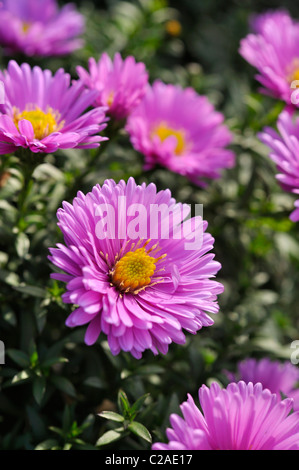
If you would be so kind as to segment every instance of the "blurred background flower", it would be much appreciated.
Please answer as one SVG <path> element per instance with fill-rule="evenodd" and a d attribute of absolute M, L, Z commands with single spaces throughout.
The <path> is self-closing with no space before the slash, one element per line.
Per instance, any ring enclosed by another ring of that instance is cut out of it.
<path fill-rule="evenodd" d="M 285 10 L 274 10 L 262 14 L 253 16 L 251 20 L 251 25 L 253 32 L 240 41 L 240 54 L 252 65 L 259 71 L 255 78 L 263 85 L 262 91 L 282 100 L 289 104 L 293 103 L 291 98 L 293 89 L 291 87 L 292 82 L 299 80 L 299 55 L 297 46 L 299 38 L 299 22 L 294 18 Z M 295 84 L 294 88 L 299 85 L 299 81 Z"/>
<path fill-rule="evenodd" d="M 77 68 L 78 75 L 86 87 L 92 90 L 96 90 L 98 93 L 93 106 L 104 106 L 108 108 L 108 113 L 114 120 L 121 120 L 126 118 L 139 103 L 146 91 L 146 86 L 148 82 L 148 73 L 143 63 L 136 63 L 134 56 L 127 57 L 123 60 L 120 54 L 116 53 L 112 61 L 107 53 L 103 53 L 98 62 L 94 58 L 90 58 L 88 62 L 89 74 L 83 67 L 79 66 Z"/>
<path fill-rule="evenodd" d="M 0 43 L 7 55 L 11 55 L 21 53 L 27 56 L 58 56 L 68 54 L 83 46 L 83 40 L 78 37 L 83 34 L 85 27 L 85 21 L 84 16 L 79 13 L 73 4 L 69 3 L 60 8 L 56 0 L 2 0 L 0 8 Z"/>
<path fill-rule="evenodd" d="M 291 192 L 295 194 L 299 194 L 299 120 L 298 116 L 295 116 L 287 111 L 283 111 L 279 116 L 277 122 L 277 132 L 274 128 L 266 127 L 259 135 L 260 140 L 270 149 L 269 156 L 276 166 L 278 173 L 276 178 L 284 190 Z M 290 219 L 296 223 L 299 219 L 298 209 L 296 209 L 290 214 Z M 299 203 L 296 200 L 295 206 Z"/>
<path fill-rule="evenodd" d="M 293 398 L 294 401 L 292 406 L 294 410 L 299 410 L 299 391 L 298 387 L 299 377 L 299 369 L 295 365 L 288 361 L 283 362 L 272 360 L 268 358 L 263 358 L 259 360 L 248 358 L 238 363 L 236 373 L 234 373 L 227 371 L 226 372 L 231 382 L 235 382 L 241 380 L 247 383 L 251 382 L 254 384 L 260 382 L 264 388 L 269 389 L 272 393 L 276 393 L 279 398 L 286 397 Z"/>
<path fill-rule="evenodd" d="M 206 185 L 206 179 L 220 178 L 221 170 L 234 166 L 234 155 L 232 151 L 226 148 L 232 141 L 232 135 L 223 123 L 224 117 L 221 113 L 217 112 L 205 96 L 200 96 L 191 88 L 186 89 L 159 81 L 155 81 L 153 85 L 148 87 L 146 94 L 139 105 L 130 115 L 127 122 L 126 128 L 133 146 L 145 156 L 145 169 L 150 169 L 156 165 L 165 166 L 170 170 L 181 174 L 187 177 L 197 185 Z"/>

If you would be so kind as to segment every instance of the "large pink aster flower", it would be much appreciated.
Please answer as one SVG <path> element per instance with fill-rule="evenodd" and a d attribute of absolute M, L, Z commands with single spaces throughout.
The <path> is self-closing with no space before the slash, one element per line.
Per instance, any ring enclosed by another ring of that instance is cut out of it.
<path fill-rule="evenodd" d="M 97 90 L 98 94 L 94 104 L 96 106 L 107 106 L 109 114 L 116 120 L 120 120 L 125 119 L 134 108 L 138 105 L 146 90 L 146 86 L 148 82 L 148 75 L 144 63 L 140 62 L 136 63 L 134 56 L 129 56 L 123 60 L 120 54 L 116 53 L 112 61 L 107 53 L 103 53 L 97 63 L 93 57 L 88 60 L 89 73 L 81 66 L 77 66 L 77 72 L 80 78 L 88 88 Z"/>
<path fill-rule="evenodd" d="M 101 141 L 107 138 L 97 135 L 106 125 L 105 108 L 99 108 L 86 111 L 94 100 L 95 92 L 86 90 L 82 84 L 78 82 L 71 83 L 70 75 L 59 69 L 53 76 L 51 70 L 42 70 L 37 65 L 31 69 L 29 65 L 25 63 L 20 66 L 14 61 L 10 61 L 7 69 L 4 73 L 0 72 L 0 81 L 4 82 L 5 102 L 0 107 L 0 154 L 9 154 L 20 148 L 28 148 L 35 153 L 48 153 L 53 152 L 60 148 L 68 148 L 79 147 L 90 148 L 97 147 Z"/>
<path fill-rule="evenodd" d="M 77 37 L 83 33 L 85 23 L 84 18 L 81 14 L 77 12 L 72 4 L 66 4 L 60 10 L 55 0 L 2 0 L 0 8 L 0 43 L 4 48 L 7 53 L 11 55 L 19 52 L 29 56 L 54 56 L 67 54 L 83 45 L 82 40 Z"/>
<path fill-rule="evenodd" d="M 65 244 L 60 244 L 50 250 L 52 263 L 67 274 L 53 273 L 53 278 L 66 282 L 67 291 L 63 296 L 63 301 L 78 306 L 68 317 L 66 324 L 70 327 L 88 324 L 84 341 L 89 345 L 95 343 L 101 331 L 106 335 L 111 350 L 114 355 L 122 350 L 129 351 L 135 358 L 140 358 L 145 350 L 150 349 L 155 355 L 159 352 L 166 353 L 171 342 L 182 344 L 186 341 L 183 329 L 194 334 L 204 326 L 209 326 L 214 323 L 207 313 L 218 313 L 217 295 L 223 291 L 223 285 L 212 279 L 221 267 L 214 259 L 214 254 L 208 253 L 213 247 L 213 238 L 206 232 L 207 224 L 199 215 L 184 221 L 190 208 L 175 201 L 168 190 L 157 192 L 155 184 L 137 185 L 132 177 L 127 184 L 123 181 L 116 183 L 109 179 L 102 186 L 96 185 L 86 196 L 80 191 L 72 204 L 64 202 L 63 209 L 58 209 L 59 226 L 64 236 Z"/>
<path fill-rule="evenodd" d="M 263 86 L 262 91 L 286 102 L 296 104 L 297 99 L 293 100 L 292 97 L 296 92 L 296 88 L 299 84 L 295 82 L 299 79 L 299 53 L 298 49 L 299 33 L 299 22 L 292 19 L 287 11 L 280 10 L 266 12 L 263 14 L 254 16 L 251 23 L 253 31 L 245 38 L 241 40 L 239 52 L 250 64 L 258 70 L 256 78 Z"/>
<path fill-rule="evenodd" d="M 171 428 L 167 429 L 168 443 L 156 443 L 152 446 L 153 450 L 299 450 L 299 412 L 292 413 L 292 399 L 281 400 L 267 389 L 263 389 L 261 383 L 254 384 L 241 381 L 237 383 L 231 383 L 223 390 L 216 382 L 212 383 L 209 389 L 205 384 L 199 390 L 199 398 L 202 411 L 197 407 L 192 397 L 188 394 L 188 400 L 181 405 L 182 417 L 173 413 L 170 417 Z"/>
<path fill-rule="evenodd" d="M 149 169 L 157 165 L 164 166 L 174 172 L 184 175 L 197 184 L 204 185 L 205 178 L 218 178 L 222 169 L 232 167 L 234 163 L 234 153 L 224 147 L 232 142 L 232 135 L 223 123 L 224 118 L 222 114 L 217 112 L 205 96 L 198 95 L 192 88 L 182 89 L 181 87 L 156 81 L 152 87 L 148 86 L 148 91 L 138 107 L 130 114 L 126 127 L 134 148 L 145 156 L 145 168 Z"/>
<path fill-rule="evenodd" d="M 270 148 L 269 158 L 275 162 L 278 172 L 276 177 L 281 186 L 285 190 L 299 195 L 299 118 L 284 110 L 279 116 L 277 122 L 277 126 L 278 132 L 269 127 L 266 127 L 263 132 L 259 133 L 260 140 Z M 294 222 L 299 220 L 298 199 L 295 203 L 296 208 L 289 217 Z"/>
<path fill-rule="evenodd" d="M 265 388 L 269 389 L 272 393 L 276 393 L 280 399 L 282 393 L 285 397 L 294 398 L 293 408 L 299 411 L 299 391 L 296 387 L 299 380 L 299 369 L 289 361 L 284 363 L 266 358 L 259 360 L 249 358 L 237 363 L 237 374 L 229 373 L 227 374 L 231 381 L 241 380 L 247 383 L 249 382 L 256 383 L 260 382 L 263 386 Z"/>

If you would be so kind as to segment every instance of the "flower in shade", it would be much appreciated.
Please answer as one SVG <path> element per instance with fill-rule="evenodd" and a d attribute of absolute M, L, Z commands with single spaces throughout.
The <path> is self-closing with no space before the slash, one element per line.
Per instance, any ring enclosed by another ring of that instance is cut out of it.
<path fill-rule="evenodd" d="M 224 390 L 215 382 L 211 384 L 210 388 L 204 385 L 199 390 L 199 399 L 202 412 L 189 394 L 187 401 L 181 404 L 182 417 L 176 414 L 170 416 L 171 428 L 166 430 L 169 443 L 156 443 L 152 445 L 152 450 L 299 450 L 299 412 L 292 412 L 292 399 L 288 398 L 281 400 L 267 389 L 263 388 L 261 383 L 256 384 L 240 381 L 236 383 L 230 383 Z"/>
<path fill-rule="evenodd" d="M 98 146 L 100 142 L 107 139 L 96 134 L 105 128 L 105 108 L 99 108 L 86 111 L 94 100 L 95 92 L 84 89 L 83 85 L 78 82 L 71 83 L 70 75 L 60 69 L 53 75 L 50 70 L 43 70 L 37 66 L 31 69 L 29 65 L 24 63 L 20 66 L 13 60 L 8 63 L 8 68 L 4 73 L 0 72 L 0 81 L 4 82 L 5 96 L 4 104 L 0 105 L 0 154 L 9 154 L 20 148 L 28 148 L 35 153 L 48 153 L 53 152 L 60 148 L 93 148 Z"/>
<path fill-rule="evenodd" d="M 289 104 L 293 102 L 292 97 L 293 90 L 298 84 L 294 81 L 299 80 L 299 53 L 298 49 L 299 33 L 299 22 L 292 19 L 287 11 L 280 10 L 276 10 L 253 16 L 251 23 L 252 31 L 248 36 L 241 40 L 239 51 L 243 58 L 259 71 L 255 78 L 261 83 L 262 87 L 261 91 L 271 95 L 284 101 Z"/>
<path fill-rule="evenodd" d="M 299 411 L 299 389 L 296 388 L 299 381 L 299 369 L 289 361 L 285 362 L 276 361 L 265 358 L 258 360 L 248 358 L 238 363 L 237 368 L 237 374 L 226 372 L 231 381 L 241 380 L 247 383 L 249 382 L 256 383 L 260 382 L 263 386 L 265 388 L 269 389 L 272 393 L 276 393 L 280 398 L 282 393 L 284 397 L 294 398 L 293 408 Z"/>
<path fill-rule="evenodd" d="M 168 189 L 157 192 L 155 184 L 137 185 L 131 177 L 126 184 L 122 179 L 119 183 L 107 179 L 102 186 L 96 185 L 86 196 L 80 191 L 72 204 L 65 202 L 57 214 L 60 228 L 63 234 L 65 243 L 51 249 L 50 261 L 65 273 L 52 273 L 52 278 L 66 282 L 66 292 L 62 298 L 64 302 L 77 305 L 75 309 L 67 319 L 66 326 L 73 327 L 86 324 L 85 343 L 90 345 L 96 342 L 101 332 L 106 336 L 112 353 L 116 356 L 121 350 L 128 351 L 136 358 L 140 358 L 144 350 L 151 350 L 154 354 L 167 352 L 170 343 L 185 344 L 184 331 L 194 334 L 203 327 L 212 325 L 213 321 L 208 314 L 218 312 L 217 295 L 223 291 L 223 285 L 212 279 L 221 267 L 214 259 L 214 255 L 208 252 L 213 248 L 213 238 L 206 232 L 207 224 L 199 215 L 185 220 L 190 209 L 189 205 L 176 203 Z"/>
<path fill-rule="evenodd" d="M 68 54 L 76 49 L 80 48 L 83 44 L 82 40 L 77 37 L 84 32 L 85 24 L 84 17 L 78 12 L 72 4 L 66 4 L 60 9 L 55 0 L 2 0 L 0 8 L 0 43 L 8 54 L 22 53 L 28 56 L 54 56 Z"/>
<path fill-rule="evenodd" d="M 129 116 L 126 127 L 134 148 L 145 156 L 145 169 L 150 169 L 157 165 L 164 166 L 174 172 L 184 175 L 197 184 L 204 185 L 205 178 L 218 178 L 222 169 L 232 167 L 234 163 L 234 153 L 224 147 L 232 141 L 232 135 L 223 123 L 224 118 L 222 114 L 217 112 L 205 96 L 200 96 L 191 88 L 183 89 L 178 86 L 155 81 L 152 87 L 148 86 L 147 93 L 139 105 Z"/>
<path fill-rule="evenodd" d="M 299 118 L 284 110 L 279 116 L 277 122 L 277 131 L 267 126 L 258 136 L 261 141 L 270 148 L 269 156 L 276 165 L 278 173 L 276 177 L 281 186 L 284 190 L 295 194 L 299 194 Z M 296 210 L 290 215 L 290 219 L 295 222 L 299 220 L 299 199 L 295 203 Z"/>
<path fill-rule="evenodd" d="M 91 89 L 97 90 L 98 94 L 94 104 L 96 106 L 107 106 L 110 116 L 117 120 L 125 119 L 139 103 L 145 93 L 148 80 L 148 75 L 144 63 L 140 62 L 136 62 L 134 56 L 129 56 L 123 60 L 120 54 L 116 53 L 112 61 L 107 53 L 103 53 L 97 63 L 93 57 L 88 60 L 89 73 L 81 66 L 77 66 L 77 73 L 84 84 Z"/>

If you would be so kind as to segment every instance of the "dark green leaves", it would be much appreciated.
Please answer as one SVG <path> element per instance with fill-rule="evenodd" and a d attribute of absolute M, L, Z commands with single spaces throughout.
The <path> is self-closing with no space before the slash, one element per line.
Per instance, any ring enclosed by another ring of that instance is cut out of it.
<path fill-rule="evenodd" d="M 135 420 L 136 417 L 141 410 L 150 394 L 146 394 L 138 399 L 131 405 L 124 390 L 120 389 L 118 393 L 118 407 L 120 412 L 118 413 L 111 411 L 102 411 L 99 416 L 113 422 L 121 423 L 122 425 L 107 431 L 99 438 L 96 444 L 99 447 L 110 444 L 117 440 L 127 437 L 131 433 L 148 443 L 152 443 L 152 438 L 150 433 L 146 427 L 141 423 Z"/>

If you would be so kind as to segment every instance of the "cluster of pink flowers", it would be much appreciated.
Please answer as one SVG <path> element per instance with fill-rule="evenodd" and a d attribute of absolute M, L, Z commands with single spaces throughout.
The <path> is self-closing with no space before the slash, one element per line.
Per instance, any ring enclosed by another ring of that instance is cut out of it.
<path fill-rule="evenodd" d="M 57 213 L 58 222 L 64 241 L 51 248 L 49 259 L 58 270 L 50 276 L 66 284 L 66 291 L 62 296 L 63 302 L 76 306 L 65 321 L 69 328 L 85 326 L 85 343 L 92 346 L 100 336 L 105 337 L 114 356 L 125 350 L 139 360 L 145 351 L 166 354 L 171 343 L 185 344 L 187 334 L 195 334 L 204 327 L 210 327 L 219 308 L 218 299 L 225 287 L 214 279 L 221 266 L 212 253 L 214 240 L 207 230 L 208 224 L 200 215 L 186 220 L 190 208 L 176 201 L 168 189 L 158 191 L 154 184 L 137 184 L 132 177 L 126 181 L 106 180 L 101 187 L 98 183 L 86 194 L 80 191 L 71 203 L 64 201 Z M 117 52 L 112 59 L 104 52 L 99 59 L 89 58 L 88 71 L 78 65 L 76 81 L 61 68 L 56 73 L 10 59 L 6 70 L 0 72 L 0 79 L 5 89 L 4 102 L 0 104 L 0 154 L 10 154 L 24 148 L 35 154 L 45 154 L 68 148 L 93 149 L 108 138 L 101 134 L 112 121 L 123 127 L 133 148 L 144 156 L 144 170 L 160 165 L 202 187 L 236 164 L 234 153 L 229 147 L 233 140 L 232 134 L 224 122 L 224 117 L 205 96 L 199 95 L 195 90 L 157 80 L 151 85 L 145 65 L 131 56 L 124 58 Z M 152 450 L 277 449 L 299 449 L 299 399 L 296 385 L 299 378 L 298 368 L 290 365 L 250 359 L 240 364 L 236 374 L 228 374 L 232 382 L 224 389 L 214 382 L 209 389 L 205 384 L 199 390 L 200 411 L 191 396 L 181 406 L 183 417 L 173 414 L 170 418 L 171 428 L 167 429 L 168 443 L 155 443 Z M 299 26 L 285 11 L 267 13 L 252 19 L 253 32 L 241 42 L 240 54 L 260 72 L 257 78 L 263 86 L 263 92 L 285 101 L 286 108 L 277 121 L 278 132 L 266 127 L 260 135 L 260 140 L 271 148 L 270 158 L 276 163 L 279 172 L 277 178 L 284 190 L 299 194 L 299 120 L 293 118 L 297 106 L 292 101 L 291 86 L 299 77 L 299 54 L 297 50 Z M 29 56 L 45 56 L 69 53 L 82 45 L 78 37 L 84 30 L 84 18 L 69 4 L 60 10 L 54 0 L 44 0 L 39 3 L 28 0 L 23 2 L 3 0 L 0 12 L 0 42 L 7 54 L 21 52 Z M 152 234 L 153 207 L 158 207 L 161 215 Z M 142 205 L 142 229 L 136 230 L 136 212 Z M 291 216 L 292 221 L 299 221 L 299 199 Z M 199 243 L 186 248 L 201 233 Z"/>
<path fill-rule="evenodd" d="M 95 103 L 96 106 L 108 106 L 108 114 L 115 120 L 127 119 L 125 127 L 134 148 L 145 157 L 144 169 L 147 170 L 159 165 L 163 166 L 174 172 L 185 176 L 198 185 L 206 185 L 206 180 L 217 178 L 221 175 L 221 170 L 234 166 L 234 153 L 225 147 L 232 143 L 232 135 L 223 122 L 225 117 L 215 109 L 205 96 L 200 96 L 192 88 L 184 89 L 178 86 L 157 81 L 150 85 L 148 81 L 148 75 L 143 63 L 136 63 L 133 57 L 127 57 L 123 62 L 120 54 L 116 54 L 113 61 L 104 53 L 98 62 L 92 57 L 89 61 L 89 73 L 81 67 L 76 68 L 81 81 L 91 90 L 97 89 L 98 93 Z"/>
<path fill-rule="evenodd" d="M 285 102 L 285 108 L 277 119 L 277 131 L 267 126 L 259 135 L 260 140 L 271 149 L 269 156 L 276 166 L 278 172 L 277 179 L 284 190 L 295 194 L 299 194 L 299 121 L 296 115 L 298 109 L 299 65 L 299 54 L 297 45 L 299 38 L 299 21 L 294 20 L 286 10 L 275 10 L 254 16 L 251 21 L 252 31 L 247 37 L 241 40 L 240 53 L 258 72 L 256 78 L 262 85 L 262 92 Z M 295 209 L 290 216 L 291 220 L 295 222 L 299 221 L 299 200 L 295 200 Z"/>
<path fill-rule="evenodd" d="M 135 149 L 143 154 L 145 160 L 144 168 L 148 169 L 156 165 L 161 165 L 177 173 L 182 174 L 197 184 L 204 185 L 206 180 L 220 177 L 222 169 L 231 168 L 234 164 L 234 153 L 226 148 L 232 141 L 232 135 L 223 123 L 225 117 L 215 109 L 205 96 L 200 96 L 192 89 L 184 90 L 178 86 L 169 85 L 158 82 L 151 86 L 148 81 L 149 75 L 143 63 L 137 63 L 132 55 L 123 59 L 118 52 L 112 59 L 104 52 L 98 61 L 92 57 L 88 61 L 88 71 L 81 66 L 77 67 L 78 79 L 70 84 L 70 77 L 60 70 L 50 79 L 51 71 L 41 71 L 37 66 L 31 71 L 26 63 L 19 66 L 14 62 L 10 63 L 7 72 L 1 73 L 0 79 L 4 82 L 6 94 L 5 105 L 1 106 L 0 151 L 3 155 L 21 147 L 29 148 L 34 152 L 48 153 L 60 148 L 97 145 L 103 139 L 95 136 L 104 128 L 105 113 L 110 120 L 127 121 L 126 130 Z M 60 10 L 55 0 L 25 0 L 21 2 L 14 0 L 1 1 L 0 20 L 0 43 L 9 54 L 19 52 L 29 56 L 59 55 L 71 52 L 83 44 L 77 37 L 84 31 L 84 17 L 69 3 Z M 83 113 L 91 104 L 97 111 Z"/>

